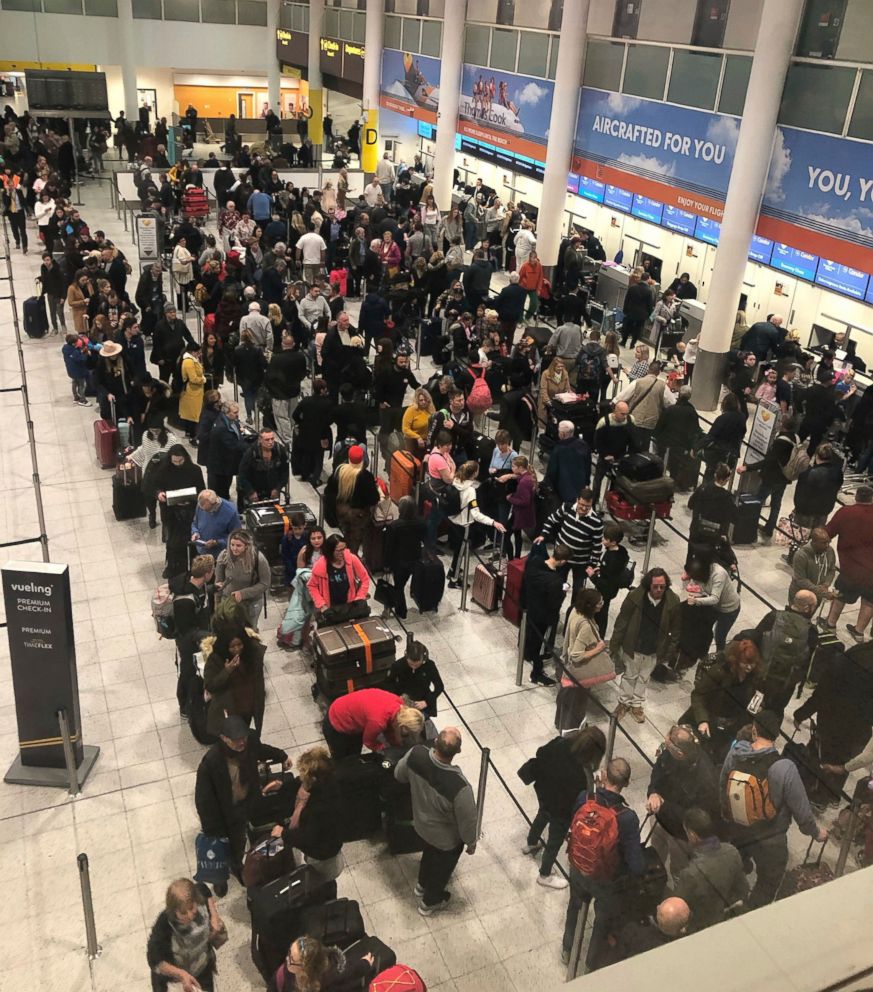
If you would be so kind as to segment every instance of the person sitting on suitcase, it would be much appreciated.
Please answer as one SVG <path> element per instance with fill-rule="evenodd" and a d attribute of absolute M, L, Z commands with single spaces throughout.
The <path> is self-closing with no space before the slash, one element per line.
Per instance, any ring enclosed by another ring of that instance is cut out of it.
<path fill-rule="evenodd" d="M 756 880 L 748 901 L 749 909 L 761 908 L 773 901 L 782 882 L 788 862 L 787 832 L 793 819 L 803 834 L 823 844 L 828 838 L 828 830 L 818 827 L 796 764 L 790 758 L 782 757 L 775 743 L 780 735 L 781 718 L 769 710 L 762 710 L 753 717 L 750 730 L 734 743 L 725 759 L 720 778 L 723 818 L 734 826 L 732 840 L 745 862 L 754 861 Z"/>
<path fill-rule="evenodd" d="M 240 715 L 231 715 L 224 718 L 219 740 L 209 748 L 198 766 L 195 787 L 195 804 L 202 831 L 207 837 L 229 839 L 231 870 L 239 879 L 246 842 L 246 822 L 259 822 L 260 800 L 283 786 L 277 778 L 260 787 L 258 762 L 278 762 L 290 769 L 291 761 L 285 751 L 263 743 Z M 228 889 L 225 882 L 216 886 L 216 895 L 224 895 Z"/>
<path fill-rule="evenodd" d="M 352 958 L 338 947 L 325 945 L 315 937 L 306 935 L 296 939 L 291 943 L 286 956 L 270 983 L 268 992 L 290 992 L 317 989 L 321 992 L 340 992 L 347 989 L 367 988 L 379 969 L 379 964 L 371 951 Z M 357 949 L 358 943 L 365 944 L 371 937 L 352 945 Z"/>
<path fill-rule="evenodd" d="M 421 738 L 424 725 L 424 716 L 419 710 L 404 703 L 403 699 L 392 692 L 377 688 L 365 688 L 340 697 L 331 704 L 322 722 L 322 729 L 332 757 L 336 760 L 360 754 L 364 746 L 375 752 L 390 746 L 408 746 Z"/>
<path fill-rule="evenodd" d="M 408 646 L 404 657 L 394 662 L 390 670 L 386 687 L 401 696 L 407 697 L 417 709 L 421 711 L 428 720 L 437 716 L 437 700 L 444 690 L 444 685 L 435 662 L 430 658 L 427 647 L 419 641 L 413 641 Z"/>
<path fill-rule="evenodd" d="M 348 545 L 341 534 L 333 534 L 324 542 L 323 553 L 314 566 L 308 586 L 315 608 L 322 615 L 331 608 L 342 607 L 355 602 L 366 604 L 370 581 L 368 573 L 358 557 L 348 550 Z"/>

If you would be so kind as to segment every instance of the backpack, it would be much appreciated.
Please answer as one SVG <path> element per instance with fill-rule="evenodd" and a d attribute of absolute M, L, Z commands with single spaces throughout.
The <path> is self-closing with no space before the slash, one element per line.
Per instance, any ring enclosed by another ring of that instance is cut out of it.
<path fill-rule="evenodd" d="M 407 965 L 397 964 L 376 975 L 369 983 L 369 992 L 427 992 L 427 987 L 424 981 L 418 973 Z"/>
<path fill-rule="evenodd" d="M 809 629 L 809 621 L 796 612 L 786 609 L 778 612 L 772 629 L 763 635 L 761 652 L 766 676 L 768 681 L 780 682 L 787 686 L 795 681 L 800 672 L 805 672 L 809 659 L 808 633 Z"/>
<path fill-rule="evenodd" d="M 469 370 L 474 378 L 474 382 L 466 401 L 468 410 L 472 416 L 477 416 L 489 410 L 493 404 L 492 395 L 484 376 L 484 371 L 471 366 Z"/>
<path fill-rule="evenodd" d="M 735 766 L 727 775 L 723 800 L 723 814 L 726 821 L 748 827 L 773 821 L 778 813 L 770 797 L 767 773 L 769 769 L 781 756 L 774 751 L 769 753 L 750 753 L 738 758 Z"/>
<path fill-rule="evenodd" d="M 804 471 L 810 467 L 810 459 L 807 448 L 807 441 L 798 441 L 793 446 L 792 451 L 787 462 L 782 468 L 782 472 L 787 481 L 795 481 Z"/>
<path fill-rule="evenodd" d="M 178 597 L 170 591 L 168 583 L 164 582 L 157 586 L 151 598 L 151 611 L 159 637 L 173 640 L 176 636 L 174 613 L 174 603 L 177 598 L 194 598 L 187 594 L 183 594 Z"/>
<path fill-rule="evenodd" d="M 450 517 L 457 516 L 461 511 L 461 497 L 460 490 L 452 484 L 450 484 L 440 489 L 435 492 L 437 504 L 443 513 Z"/>
<path fill-rule="evenodd" d="M 608 881 L 615 877 L 619 864 L 619 838 L 618 813 L 622 807 L 615 808 L 608 806 L 591 794 L 576 812 L 570 827 L 567 851 L 570 864 L 586 877 L 596 881 Z"/>
<path fill-rule="evenodd" d="M 598 354 L 592 354 L 587 352 L 583 349 L 577 357 L 578 379 L 594 382 L 599 382 L 602 370 L 601 356 Z"/>

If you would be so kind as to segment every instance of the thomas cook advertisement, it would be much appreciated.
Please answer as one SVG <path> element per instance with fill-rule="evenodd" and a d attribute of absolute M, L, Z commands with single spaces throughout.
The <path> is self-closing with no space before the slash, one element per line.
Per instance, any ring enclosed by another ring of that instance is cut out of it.
<path fill-rule="evenodd" d="M 473 65 L 465 64 L 463 68 L 462 89 L 459 107 L 459 133 L 478 140 L 488 142 L 515 153 L 543 160 L 548 139 L 554 86 L 550 80 L 532 78 Z"/>

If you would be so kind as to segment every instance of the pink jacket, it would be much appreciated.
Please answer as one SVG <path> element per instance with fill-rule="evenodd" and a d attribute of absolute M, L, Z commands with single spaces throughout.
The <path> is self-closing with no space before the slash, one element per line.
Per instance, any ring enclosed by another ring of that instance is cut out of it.
<path fill-rule="evenodd" d="M 349 583 L 349 597 L 348 602 L 367 599 L 369 584 L 369 575 L 360 560 L 357 556 L 346 550 L 344 554 L 347 575 Z M 328 562 L 326 556 L 321 556 L 313 568 L 308 584 L 308 588 L 316 609 L 323 609 L 330 606 L 330 597 L 328 575 Z"/>

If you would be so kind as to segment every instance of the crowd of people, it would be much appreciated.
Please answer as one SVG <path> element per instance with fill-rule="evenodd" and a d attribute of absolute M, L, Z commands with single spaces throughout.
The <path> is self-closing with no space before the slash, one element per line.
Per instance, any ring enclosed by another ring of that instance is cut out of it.
<path fill-rule="evenodd" d="M 215 234 L 189 218 L 157 162 L 145 156 L 136 166 L 144 206 L 161 217 L 171 262 L 151 265 L 136 282 L 123 252 L 81 216 L 40 129 L 8 119 L 21 135 L 17 154 L 3 158 L 4 212 L 24 249 L 31 215 L 45 248 L 39 283 L 55 330 L 72 325 L 61 352 L 74 400 L 116 423 L 123 458 L 140 468 L 149 527 L 162 528 L 168 585 L 158 629 L 176 637 L 179 709 L 207 750 L 198 770 L 195 801 L 204 839 L 225 839 L 224 871 L 211 890 L 188 879 L 174 881 L 149 941 L 148 958 L 156 979 L 209 989 L 222 927 L 215 902 L 245 870 L 251 824 L 264 824 L 308 865 L 328 892 L 342 871 L 342 770 L 360 751 L 391 751 L 394 780 L 409 790 L 422 857 L 416 895 L 422 916 L 450 909 L 449 881 L 461 854 L 477 850 L 477 812 L 471 787 L 454 761 L 463 743 L 457 727 L 430 728 L 444 683 L 423 645 L 413 640 L 381 685 L 326 701 L 324 742 L 295 759 L 261 741 L 265 702 L 263 604 L 270 589 L 289 596 L 277 643 L 308 651 L 314 629 L 368 615 L 373 596 L 401 621 L 408 614 L 405 588 L 422 558 L 447 557 L 449 589 L 468 583 L 464 551 L 506 547 L 524 570 L 517 603 L 528 612 L 523 652 L 533 684 L 555 688 L 555 737 L 525 766 L 539 805 L 524 852 L 543 855 L 537 880 L 545 889 L 568 887 L 554 865 L 569 832 L 569 901 L 563 951 L 569 953 L 581 905 L 594 900 L 595 923 L 587 963 L 593 968 L 772 901 L 783 883 L 791 822 L 813 839 L 828 840 L 814 813 L 840 801 L 847 775 L 870 760 L 873 596 L 873 488 L 861 479 L 850 504 L 836 509 L 849 460 L 863 474 L 873 462 L 873 397 L 858 392 L 830 350 L 810 359 L 774 317 L 748 329 L 740 319 L 718 415 L 708 426 L 690 402 L 695 342 L 659 343 L 678 318 L 674 302 L 697 292 L 684 274 L 657 299 L 645 269 L 633 273 L 621 326 L 602 334 L 590 320 L 587 262 L 603 252 L 595 237 L 566 239 L 552 284 L 536 256 L 536 226 L 481 185 L 457 189 L 458 205 L 439 211 L 424 172 L 382 168 L 356 199 L 344 179 L 311 191 L 280 183 L 267 152 L 213 173 L 220 209 Z M 687 499 L 692 517 L 683 569 L 653 566 L 638 576 L 610 496 L 640 458 Z M 677 683 L 694 678 L 654 763 L 646 806 L 655 831 L 644 846 L 639 817 L 620 796 L 631 780 L 627 761 L 606 754 L 603 733 L 587 721 L 602 707 L 596 687 L 615 683 L 618 718 L 644 724 L 650 681 Z M 771 506 L 760 526 L 765 539 L 790 531 L 792 575 L 784 598 L 755 625 L 746 624 L 733 539 L 740 512 L 730 487 L 736 479 Z M 276 558 L 269 558 L 248 510 L 289 499 L 291 477 L 320 491 L 326 528 L 292 508 Z M 820 765 L 813 776 L 778 745 L 785 714 L 799 724 L 816 714 Z M 739 457 L 754 403 L 772 403 L 782 418 L 770 450 Z M 295 936 L 282 963 L 283 983 L 308 961 L 309 936 Z M 843 608 L 861 601 L 849 651 L 836 635 Z M 764 814 L 743 818 L 751 780 L 766 799 Z M 258 763 L 278 763 L 286 773 L 263 783 Z M 203 321 L 200 341 L 183 316 L 195 305 Z M 414 352 L 433 360 L 432 376 L 411 367 Z M 336 970 L 336 956 L 321 947 L 318 968 Z M 786 525 L 780 505 L 792 485 L 794 509 Z M 499 293 L 490 289 L 497 268 L 511 271 Z M 197 185 L 198 167 L 178 171 L 183 185 Z M 791 703 L 808 687 L 815 689 L 798 709 Z"/>

